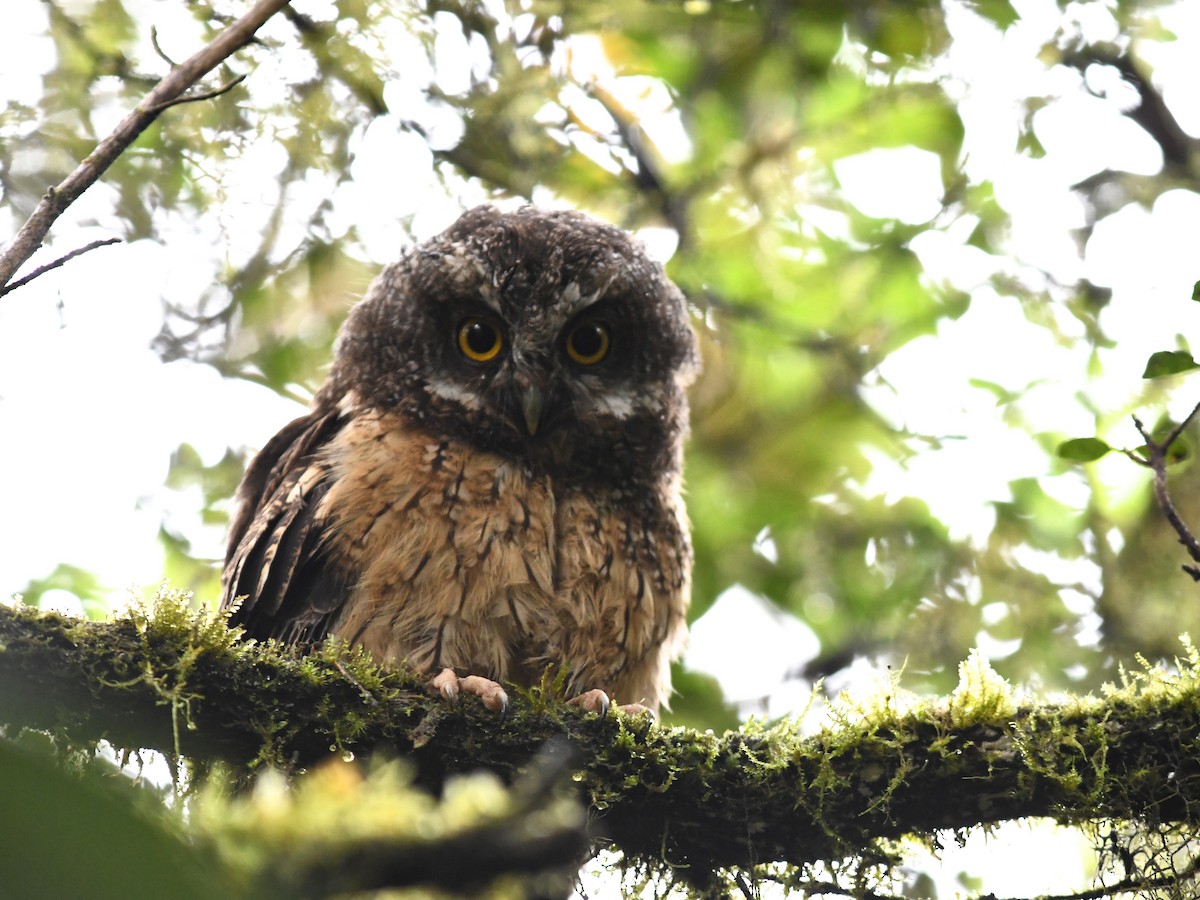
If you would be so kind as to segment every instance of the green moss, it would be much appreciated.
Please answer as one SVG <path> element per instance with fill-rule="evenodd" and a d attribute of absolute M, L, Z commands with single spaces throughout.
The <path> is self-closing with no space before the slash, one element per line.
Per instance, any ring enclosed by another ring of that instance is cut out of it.
<path fill-rule="evenodd" d="M 8 723 L 51 729 L 78 744 L 104 737 L 129 748 L 154 747 L 202 766 L 225 760 L 240 775 L 275 768 L 298 774 L 336 756 L 405 755 L 416 783 L 435 788 L 456 773 L 485 770 L 516 779 L 546 742 L 572 747 L 579 770 L 574 779 L 592 812 L 597 833 L 610 836 L 631 864 L 710 887 L 721 872 L 747 872 L 798 883 L 806 865 L 851 859 L 855 873 L 878 871 L 903 851 L 903 840 L 934 841 L 943 828 L 963 829 L 1022 816 L 1047 816 L 1064 823 L 1123 820 L 1144 829 L 1160 821 L 1194 829 L 1200 821 L 1200 789 L 1179 771 L 1183 761 L 1200 757 L 1200 660 L 1189 641 L 1173 669 L 1140 664 L 1097 697 L 1075 697 L 1044 704 L 1022 697 L 975 654 L 960 669 L 960 686 L 946 699 L 914 697 L 893 674 L 872 694 L 831 700 L 823 728 L 808 734 L 794 722 L 752 722 L 724 735 L 661 726 L 614 711 L 602 718 L 563 704 L 563 673 L 553 673 L 532 689 L 512 691 L 509 713 L 501 718 L 468 697 L 453 707 L 432 696 L 412 673 L 388 670 L 332 641 L 305 656 L 271 643 L 243 642 L 214 614 L 192 609 L 184 594 L 164 592 L 111 623 L 87 623 L 22 611 L 0 611 L 0 682 L 15 688 L 0 697 L 0 715 Z"/>
<path fill-rule="evenodd" d="M 949 698 L 948 707 L 950 726 L 956 728 L 964 728 L 977 724 L 989 724 L 1006 721 L 1016 714 L 1018 707 L 1018 698 L 1015 689 L 996 672 L 987 660 L 977 649 L 973 648 L 965 661 L 959 664 L 959 682 Z"/>

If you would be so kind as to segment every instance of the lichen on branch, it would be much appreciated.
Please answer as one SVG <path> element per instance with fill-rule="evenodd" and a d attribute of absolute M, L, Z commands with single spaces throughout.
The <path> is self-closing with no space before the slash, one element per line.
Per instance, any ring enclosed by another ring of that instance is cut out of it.
<path fill-rule="evenodd" d="M 1175 672 L 1144 665 L 1096 697 L 1040 705 L 1018 695 L 976 655 L 963 664 L 961 685 L 950 698 L 902 703 L 890 692 L 868 704 L 833 701 L 829 725 L 805 736 L 794 723 L 750 724 L 724 735 L 667 727 L 613 711 L 601 718 L 566 706 L 552 681 L 513 696 L 509 714 L 497 717 L 469 698 L 454 707 L 431 695 L 411 672 L 382 670 L 364 657 L 332 642 L 305 653 L 240 640 L 219 615 L 191 610 L 184 595 L 164 590 L 153 603 L 110 622 L 88 622 L 24 608 L 0 608 L 0 721 L 7 729 L 42 729 L 69 743 L 108 741 L 118 747 L 158 749 L 168 756 L 250 774 L 266 768 L 295 773 L 337 756 L 404 757 L 417 785 L 440 786 L 449 776 L 484 770 L 516 782 L 540 749 L 553 742 L 572 748 L 591 838 L 620 850 L 630 862 L 665 866 L 697 884 L 723 871 L 776 862 L 802 866 L 821 861 L 887 858 L 893 839 L 1038 815 L 1066 823 L 1133 822 L 1145 830 L 1182 827 L 1185 842 L 1200 819 L 1200 655 L 1188 644 Z"/>

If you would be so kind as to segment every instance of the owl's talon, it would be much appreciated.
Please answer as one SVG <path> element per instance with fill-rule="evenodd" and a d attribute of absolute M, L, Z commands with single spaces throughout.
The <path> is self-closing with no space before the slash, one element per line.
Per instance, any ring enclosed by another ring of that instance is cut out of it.
<path fill-rule="evenodd" d="M 639 703 L 632 703 L 628 704 L 621 704 L 616 707 L 623 713 L 628 716 L 635 717 L 648 716 L 652 722 L 656 720 L 657 716 L 654 710 Z"/>
<path fill-rule="evenodd" d="M 501 685 L 497 682 L 480 676 L 470 675 L 458 680 L 458 685 L 460 692 L 477 696 L 486 708 L 494 712 L 506 713 L 508 705 L 508 697 Z"/>
<path fill-rule="evenodd" d="M 507 694 L 499 683 L 480 676 L 470 675 L 460 678 L 453 668 L 444 668 L 428 682 L 429 687 L 449 703 L 456 704 L 461 694 L 477 696 L 485 707 L 494 712 L 506 713 L 508 702 Z"/>
<path fill-rule="evenodd" d="M 606 715 L 610 706 L 610 701 L 604 690 L 593 689 L 584 692 L 568 701 L 568 705 L 577 706 L 586 712 L 595 713 L 602 717 Z"/>
<path fill-rule="evenodd" d="M 444 668 L 428 682 L 428 686 L 445 700 L 452 704 L 457 702 L 459 687 L 459 678 L 452 668 Z"/>

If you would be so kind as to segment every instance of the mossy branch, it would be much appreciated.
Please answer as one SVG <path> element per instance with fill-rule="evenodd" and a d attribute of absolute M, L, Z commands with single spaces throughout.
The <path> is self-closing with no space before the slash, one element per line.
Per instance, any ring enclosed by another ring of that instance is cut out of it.
<path fill-rule="evenodd" d="M 308 767 L 338 752 L 399 754 L 412 761 L 419 783 L 438 784 L 448 775 L 483 768 L 513 780 L 549 740 L 575 747 L 594 837 L 610 841 L 631 859 L 679 867 L 697 881 L 718 869 L 778 861 L 799 864 L 867 855 L 888 838 L 1042 815 L 1063 822 L 1119 820 L 1146 824 L 1200 823 L 1200 660 L 1192 649 L 1174 674 L 1147 667 L 1099 698 L 1045 706 L 1020 705 L 1007 685 L 976 657 L 963 664 L 960 688 L 944 702 L 924 702 L 902 712 L 894 695 L 867 707 L 835 706 L 835 724 L 804 738 L 792 726 L 747 727 L 721 736 L 662 726 L 614 712 L 602 719 L 565 706 L 549 686 L 513 697 L 509 714 L 501 719 L 470 699 L 453 708 L 429 695 L 411 674 L 382 671 L 343 649 L 326 646 L 307 656 L 237 640 L 218 617 L 193 613 L 176 601 L 105 624 L 23 609 L 0 608 L 0 721 L 8 727 L 43 729 L 73 743 L 106 739 L 118 747 L 155 749 L 202 763 L 222 760 L 236 767 Z"/>

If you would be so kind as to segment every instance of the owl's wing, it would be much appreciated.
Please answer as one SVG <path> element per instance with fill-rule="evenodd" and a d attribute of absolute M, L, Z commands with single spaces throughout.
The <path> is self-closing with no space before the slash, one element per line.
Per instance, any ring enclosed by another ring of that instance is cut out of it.
<path fill-rule="evenodd" d="M 315 512 L 329 487 L 329 471 L 319 452 L 345 424 L 338 412 L 314 412 L 287 425 L 262 449 L 248 468 L 239 491 L 240 506 L 231 529 L 224 572 L 222 608 L 234 607 L 230 622 L 244 627 L 248 636 L 262 639 L 274 637 L 290 643 L 316 641 L 324 637 L 347 595 L 352 577 L 324 554 L 322 525 Z"/>

